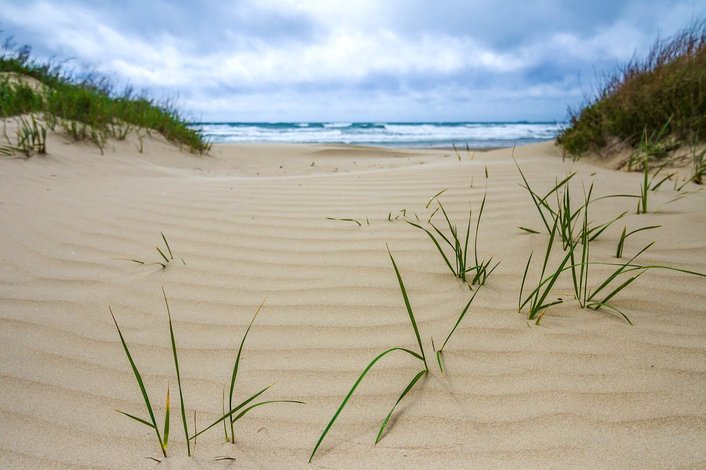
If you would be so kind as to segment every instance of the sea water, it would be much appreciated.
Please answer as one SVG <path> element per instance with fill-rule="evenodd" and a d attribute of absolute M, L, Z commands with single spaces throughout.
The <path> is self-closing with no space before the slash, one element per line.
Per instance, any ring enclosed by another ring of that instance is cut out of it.
<path fill-rule="evenodd" d="M 467 145 L 472 148 L 501 147 L 533 143 L 553 139 L 565 127 L 565 123 L 549 122 L 428 122 L 407 123 L 395 122 L 293 122 L 269 123 L 215 122 L 192 123 L 193 127 L 201 129 L 207 138 L 216 143 L 295 143 L 340 144 L 405 147 L 450 147 L 454 145 L 462 149 Z"/>

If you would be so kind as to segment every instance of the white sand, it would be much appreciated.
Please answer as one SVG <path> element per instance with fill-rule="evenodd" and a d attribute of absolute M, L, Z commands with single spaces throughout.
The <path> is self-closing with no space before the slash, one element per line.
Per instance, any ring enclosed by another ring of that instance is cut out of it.
<path fill-rule="evenodd" d="M 52 135 L 47 157 L 0 160 L 0 465 L 5 468 L 153 467 L 161 452 L 151 431 L 115 412 L 115 408 L 146 417 L 141 397 L 107 309 L 111 304 L 148 386 L 161 423 L 163 398 L 168 382 L 172 392 L 170 468 L 303 468 L 320 433 L 365 365 L 378 353 L 391 346 L 417 347 L 386 249 L 388 243 L 401 269 L 429 357 L 432 339 L 442 341 L 471 293 L 449 272 L 427 235 L 400 220 L 387 222 L 388 213 L 428 218 L 427 198 L 446 187 L 441 198 L 451 217 L 463 226 L 470 201 L 477 210 L 484 191 L 484 166 L 489 170 L 488 198 L 479 240 L 480 254 L 502 261 L 446 349 L 447 375 L 433 369 L 400 405 L 382 442 L 372 447 L 379 424 L 420 365 L 407 356 L 388 356 L 364 381 L 320 448 L 313 466 L 326 468 L 579 467 L 706 467 L 706 279 L 667 271 L 648 271 L 614 301 L 632 319 L 634 327 L 612 313 L 581 310 L 573 300 L 550 310 L 538 327 L 517 313 L 517 294 L 528 253 L 542 253 L 547 236 L 522 233 L 517 226 L 542 227 L 507 150 L 480 153 L 459 163 L 452 152 L 279 145 L 216 146 L 211 157 L 191 156 L 157 139 L 146 139 L 144 155 L 137 152 L 136 141 L 111 142 L 102 157 L 94 146 L 73 144 Z M 663 225 L 629 238 L 625 253 L 630 256 L 650 241 L 657 242 L 640 260 L 706 272 L 706 191 L 669 204 L 676 194 L 667 184 L 650 196 L 651 214 L 636 216 L 634 199 L 608 199 L 594 204 L 592 219 L 605 222 L 625 210 L 630 212 L 591 245 L 594 260 L 611 261 L 622 226 Z M 190 421 L 196 409 L 199 429 L 217 417 L 239 341 L 259 302 L 268 299 L 247 341 L 236 393 L 240 399 L 275 381 L 266 397 L 304 400 L 308 404 L 261 407 L 237 424 L 237 445 L 224 444 L 221 426 L 199 437 L 193 459 L 186 458 L 166 317 L 160 287 L 169 295 Z M 596 196 L 638 191 L 641 176 L 563 161 L 550 143 L 518 148 L 517 158 L 534 186 L 546 188 L 572 168 L 587 182 L 595 171 Z M 120 258 L 158 259 L 160 232 L 165 233 L 178 260 L 165 270 L 135 265 Z M 556 289 L 556 295 L 572 298 L 568 275 Z M 610 268 L 594 268 L 591 282 L 594 286 Z M 357 218 L 363 227 L 325 217 Z M 214 462 L 217 456 L 233 456 L 237 462 Z"/>

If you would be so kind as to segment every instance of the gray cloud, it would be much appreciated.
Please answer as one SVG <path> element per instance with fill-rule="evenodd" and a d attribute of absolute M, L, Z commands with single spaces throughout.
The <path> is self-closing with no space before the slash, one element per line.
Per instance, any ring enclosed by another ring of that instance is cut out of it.
<path fill-rule="evenodd" d="M 343 2 L 324 0 L 258 0 L 185 2 L 177 7 L 165 1 L 85 2 L 9 1 L 0 9 L 0 27 L 43 57 L 69 57 L 163 97 L 178 93 L 193 116 L 207 120 L 447 120 L 564 119 L 567 105 L 578 104 L 596 71 L 609 70 L 636 52 L 644 52 L 657 37 L 669 36 L 695 18 L 706 17 L 706 5 L 689 1 L 629 0 L 625 2 L 537 0 L 533 2 L 446 0 L 433 3 L 422 0 L 363 0 Z"/>

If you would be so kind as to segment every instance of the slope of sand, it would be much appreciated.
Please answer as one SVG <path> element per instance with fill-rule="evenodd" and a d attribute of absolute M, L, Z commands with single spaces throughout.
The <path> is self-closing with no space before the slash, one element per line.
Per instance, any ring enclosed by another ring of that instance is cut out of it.
<path fill-rule="evenodd" d="M 70 144 L 53 135 L 47 157 L 0 160 L 0 466 L 7 468 L 155 467 L 160 451 L 150 430 L 113 411 L 117 408 L 146 418 L 141 397 L 107 309 L 111 304 L 161 418 L 168 383 L 172 399 L 170 468 L 304 468 L 318 436 L 365 365 L 378 353 L 392 346 L 417 347 L 386 247 L 387 242 L 404 277 L 428 356 L 447 334 L 471 292 L 450 274 L 428 237 L 402 220 L 387 221 L 405 209 L 409 220 L 428 218 L 427 198 L 447 187 L 441 198 L 451 217 L 464 226 L 469 200 L 477 211 L 487 182 L 488 197 L 478 243 L 480 255 L 502 261 L 447 347 L 445 376 L 435 367 L 401 403 L 382 442 L 372 447 L 380 422 L 420 365 L 409 357 L 391 355 L 369 373 L 314 458 L 314 468 L 591 467 L 706 467 L 706 279 L 667 271 L 648 271 L 614 301 L 634 322 L 634 327 L 612 313 L 582 310 L 572 301 L 549 310 L 538 327 L 517 313 L 517 296 L 527 255 L 542 253 L 548 236 L 523 233 L 517 226 L 542 227 L 507 149 L 478 154 L 459 162 L 451 152 L 386 150 L 335 146 L 216 146 L 211 157 L 190 156 L 161 141 L 149 139 L 141 155 L 134 141 L 110 142 L 103 155 L 93 146 Z M 622 227 L 663 226 L 631 236 L 625 250 L 630 256 L 650 241 L 657 242 L 640 260 L 706 272 L 706 191 L 667 204 L 676 194 L 666 185 L 650 196 L 651 214 L 636 216 L 634 199 L 606 199 L 593 205 L 592 218 L 598 223 L 631 211 L 592 244 L 593 259 L 610 262 Z M 189 419 L 196 410 L 199 429 L 217 417 L 238 344 L 258 304 L 267 299 L 245 346 L 236 392 L 240 399 L 274 382 L 266 397 L 303 400 L 307 404 L 261 407 L 237 424 L 237 445 L 224 444 L 221 426 L 199 436 L 193 460 L 186 457 L 161 286 L 170 298 Z M 532 184 L 545 190 L 572 168 L 586 183 L 595 180 L 595 196 L 638 192 L 640 176 L 561 160 L 559 152 L 549 143 L 518 148 L 516 155 Z M 166 268 L 137 266 L 124 258 L 157 261 L 163 231 L 177 259 Z M 556 295 L 572 298 L 568 276 L 556 288 Z M 592 285 L 611 268 L 593 268 Z M 355 218 L 363 224 L 330 220 L 326 217 Z M 236 461 L 214 461 L 219 456 L 235 457 Z"/>

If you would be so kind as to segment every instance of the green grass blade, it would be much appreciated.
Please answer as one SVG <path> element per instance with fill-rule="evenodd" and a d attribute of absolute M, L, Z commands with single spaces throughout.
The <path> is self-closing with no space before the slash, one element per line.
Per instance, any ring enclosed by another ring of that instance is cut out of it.
<path fill-rule="evenodd" d="M 260 402 L 250 406 L 246 408 L 237 415 L 231 419 L 235 422 L 240 419 L 252 410 L 258 407 L 263 406 L 268 404 L 281 403 L 306 404 L 304 402 L 297 400 L 267 400 L 269 401 Z"/>
<path fill-rule="evenodd" d="M 273 385 L 269 385 L 252 395 L 247 399 L 242 402 L 234 408 L 229 411 L 212 423 L 209 426 L 195 434 L 190 437 L 192 440 L 227 419 L 229 419 L 235 414 L 254 400 L 263 393 L 269 389 Z"/>
<path fill-rule="evenodd" d="M 599 226 L 593 228 L 589 230 L 590 237 L 588 241 L 593 241 L 615 222 L 623 217 L 627 214 L 627 210 L 610 221 Z"/>
<path fill-rule="evenodd" d="M 476 266 L 479 264 L 478 259 L 478 252 L 477 248 L 478 244 L 478 240 L 479 228 L 482 217 L 483 212 L 486 201 L 487 194 L 484 195 L 479 212 L 477 221 L 476 226 L 476 230 L 474 236 L 474 259 Z M 469 215 L 469 224 L 470 222 L 470 213 Z"/>
<path fill-rule="evenodd" d="M 455 251 L 456 247 L 455 243 L 452 243 L 450 239 L 446 237 L 443 232 L 442 232 L 432 223 L 430 223 L 430 224 L 436 233 L 449 245 L 451 249 Z M 453 229 L 452 231 L 452 236 L 453 234 Z"/>
<path fill-rule="evenodd" d="M 448 190 L 448 188 L 444 188 L 444 189 L 440 191 L 428 199 L 428 201 L 425 207 L 425 208 L 429 208 L 430 204 L 437 198 L 441 195 Z"/>
<path fill-rule="evenodd" d="M 327 220 L 340 221 L 352 222 L 356 223 L 359 227 L 363 225 L 357 220 L 350 218 L 340 218 L 326 217 Z"/>
<path fill-rule="evenodd" d="M 376 437 L 375 444 L 377 444 L 381 439 L 385 429 L 396 407 L 400 402 L 414 386 L 423 375 L 427 373 L 426 369 L 417 373 L 401 394 L 384 420 Z"/>
<path fill-rule="evenodd" d="M 179 364 L 171 315 L 166 293 L 163 287 L 162 288 L 163 295 L 168 316 L 170 336 L 172 350 L 176 373 L 179 393 L 181 415 L 187 446 L 187 450 L 188 456 L 191 456 L 191 449 L 189 439 L 189 434 L 185 411 L 185 406 L 183 396 L 181 381 Z"/>
<path fill-rule="evenodd" d="M 624 282 L 616 288 L 607 296 L 601 301 L 593 303 L 599 306 L 606 303 L 612 298 L 625 288 L 639 277 L 645 272 L 643 271 L 636 275 L 630 278 Z"/>
<path fill-rule="evenodd" d="M 659 228 L 662 226 L 660 225 L 653 225 L 651 226 L 647 226 L 639 228 L 627 233 L 625 236 L 626 238 L 631 235 L 637 233 L 641 231 L 649 230 Z"/>
<path fill-rule="evenodd" d="M 541 232 L 536 231 L 536 230 L 521 226 L 518 226 L 519 229 L 531 234 L 538 234 Z"/>
<path fill-rule="evenodd" d="M 399 285 L 410 320 L 421 352 L 421 356 L 425 366 L 425 369 L 428 370 L 427 362 L 417 324 L 413 312 L 407 293 L 405 286 L 398 268 L 388 246 L 388 253 L 394 268 Z"/>
<path fill-rule="evenodd" d="M 467 267 L 467 260 L 468 246 L 470 235 L 470 230 L 472 214 L 472 210 L 473 209 L 469 208 L 469 212 L 467 228 L 463 250 L 461 254 L 461 270 L 465 272 L 467 270 L 466 265 Z M 475 243 L 476 247 L 475 256 L 476 264 L 477 266 L 477 229 L 476 232 Z M 481 208 L 482 211 L 482 205 Z"/>
<path fill-rule="evenodd" d="M 624 227 L 616 249 L 616 258 L 621 258 L 623 252 L 625 239 L 627 235 L 626 236 L 626 231 L 627 227 Z"/>
<path fill-rule="evenodd" d="M 522 297 L 523 291 L 531 261 L 534 252 L 531 252 L 528 258 L 525 269 L 523 274 L 520 291 L 518 299 L 518 312 L 520 312 L 524 306 L 528 302 L 522 303 Z"/>
<path fill-rule="evenodd" d="M 223 386 L 222 391 L 222 415 L 225 415 L 225 386 Z M 225 442 L 229 442 L 229 438 L 227 429 L 226 422 L 227 421 L 223 420 L 223 425 L 225 440 Z M 196 429 L 195 432 L 196 434 Z"/>
<path fill-rule="evenodd" d="M 633 325 L 633 324 L 627 315 L 620 310 L 613 306 L 609 304 L 605 303 L 595 304 L 590 304 L 588 307 L 592 309 L 596 310 L 600 308 L 604 308 L 604 307 L 614 311 L 618 313 L 631 325 Z"/>
<path fill-rule="evenodd" d="M 235 385 L 239 368 L 239 364 L 242 352 L 246 339 L 253 324 L 259 313 L 264 305 L 265 301 L 264 299 L 257 309 L 246 330 L 241 341 L 236 358 L 232 372 L 229 393 L 229 409 L 233 410 L 233 398 Z M 234 443 L 234 434 L 233 419 L 230 422 L 231 430 L 231 442 Z"/>
<path fill-rule="evenodd" d="M 444 260 L 446 264 L 455 277 L 457 274 L 454 269 L 437 240 L 430 231 L 418 224 L 408 221 L 407 223 L 417 228 L 422 230 L 427 233 L 427 234 L 431 239 Z"/>
<path fill-rule="evenodd" d="M 430 223 L 431 225 L 431 222 L 434 216 L 438 211 L 438 209 L 439 211 L 438 206 L 431 214 L 428 219 L 427 223 Z"/>
<path fill-rule="evenodd" d="M 173 260 L 174 258 L 171 249 L 167 240 L 165 236 L 162 232 L 160 232 L 164 242 L 169 254 L 170 258 L 170 260 Z"/>
<path fill-rule="evenodd" d="M 390 353 L 399 350 L 407 353 L 420 360 L 424 359 L 413 351 L 403 348 L 395 347 L 382 352 L 371 361 L 358 378 L 325 428 L 319 438 L 310 456 L 308 462 L 310 463 L 330 429 L 357 388 L 367 373 L 381 358 Z"/>
<path fill-rule="evenodd" d="M 456 322 L 438 352 L 442 352 L 451 337 L 458 327 L 468 311 L 470 307 L 476 296 L 480 290 L 479 287 L 474 293 L 471 298 L 466 305 L 459 315 Z"/>
<path fill-rule="evenodd" d="M 154 429 L 154 427 L 152 424 L 145 420 L 137 417 L 128 413 L 124 412 L 120 410 L 114 410 L 119 413 L 124 415 L 134 420 L 151 428 Z"/>
<path fill-rule="evenodd" d="M 163 436 L 163 448 L 166 450 L 168 446 L 169 439 L 170 423 L 170 398 L 169 387 L 168 385 L 166 397 L 165 412 L 165 416 Z M 187 439 L 188 441 L 188 434 Z"/>
<path fill-rule="evenodd" d="M 166 451 L 162 444 L 162 438 L 156 423 L 154 412 L 147 392 L 144 383 L 125 341 L 122 333 L 118 325 L 111 307 L 109 305 L 109 310 L 119 335 L 124 351 L 125 352 L 142 394 L 144 402 L 149 414 L 152 427 L 155 431 L 162 451 L 166 458 Z"/>
<path fill-rule="evenodd" d="M 604 281 L 599 287 L 595 289 L 587 299 L 588 303 L 592 301 L 594 297 L 612 282 L 615 278 L 625 271 L 629 267 L 633 267 L 631 263 L 639 256 L 648 249 L 655 243 L 653 242 L 646 246 L 635 255 L 631 259 L 625 263 L 619 266 L 619 268 Z"/>
<path fill-rule="evenodd" d="M 170 261 L 159 247 L 155 247 L 158 252 L 162 257 L 165 261 L 167 264 Z"/>

